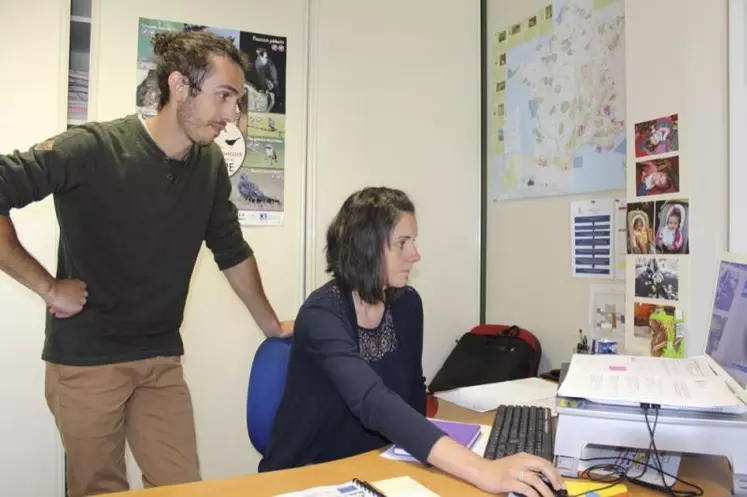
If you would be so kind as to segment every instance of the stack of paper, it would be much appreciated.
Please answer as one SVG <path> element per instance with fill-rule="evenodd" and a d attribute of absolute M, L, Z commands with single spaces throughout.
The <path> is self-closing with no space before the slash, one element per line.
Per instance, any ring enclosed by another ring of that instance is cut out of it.
<path fill-rule="evenodd" d="M 628 405 L 653 404 L 664 407 L 700 409 L 732 407 L 741 409 L 745 407 L 724 381 L 712 369 L 705 367 L 695 359 L 678 359 L 614 355 L 573 355 L 568 372 L 557 394 L 562 397 L 583 398 L 593 402 L 617 405 Z"/>
<path fill-rule="evenodd" d="M 500 405 L 528 405 L 552 408 L 554 414 L 557 384 L 540 378 L 533 377 L 524 379 L 472 386 L 436 393 L 435 396 L 441 399 L 478 412 L 487 412 L 495 409 Z"/>

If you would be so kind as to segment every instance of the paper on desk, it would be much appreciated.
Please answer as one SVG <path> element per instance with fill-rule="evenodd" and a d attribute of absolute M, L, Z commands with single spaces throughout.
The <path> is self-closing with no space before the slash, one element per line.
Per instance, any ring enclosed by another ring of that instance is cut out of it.
<path fill-rule="evenodd" d="M 438 495 L 414 479 L 408 476 L 402 476 L 376 481 L 371 484 L 388 497 L 439 497 Z M 366 497 L 370 495 L 363 489 L 356 485 L 352 480 L 339 485 L 321 486 L 299 491 L 277 495 L 274 497 Z"/>
<path fill-rule="evenodd" d="M 491 426 L 487 425 L 480 425 L 480 435 L 473 445 L 471 449 L 474 453 L 482 457 L 485 451 L 490 433 Z M 404 455 L 395 453 L 394 449 L 395 445 L 392 445 L 385 451 L 380 454 L 383 458 L 400 461 L 418 462 L 416 458 L 408 454 Z"/>
<path fill-rule="evenodd" d="M 414 479 L 408 476 L 400 476 L 374 482 L 374 486 L 382 493 L 388 497 L 439 497 L 439 495 L 429 489 Z"/>
<path fill-rule="evenodd" d="M 555 413 L 555 401 L 558 384 L 539 378 L 532 377 L 523 379 L 466 387 L 435 393 L 436 397 L 469 409 L 479 412 L 485 412 L 496 409 L 500 405 L 533 405 L 551 408 Z"/>
<path fill-rule="evenodd" d="M 678 359 L 612 355 L 573 355 L 569 369 L 557 394 L 563 397 L 584 398 L 594 402 L 624 405 L 646 403 L 685 408 L 709 408 L 733 406 L 741 403 L 723 380 L 693 359 Z"/>
<path fill-rule="evenodd" d="M 348 482 L 340 485 L 321 486 L 299 491 L 281 494 L 278 494 L 274 497 L 367 497 L 363 490 L 352 485 L 352 482 Z"/>

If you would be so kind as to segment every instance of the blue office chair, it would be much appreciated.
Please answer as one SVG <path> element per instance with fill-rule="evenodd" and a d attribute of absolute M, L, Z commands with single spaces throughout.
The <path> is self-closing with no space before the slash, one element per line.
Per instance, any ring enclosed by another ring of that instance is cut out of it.
<path fill-rule="evenodd" d="M 273 421 L 283 394 L 286 378 L 287 366 L 292 342 L 292 338 L 279 338 L 273 337 L 267 339 L 261 344 L 256 353 L 251 368 L 248 389 L 246 413 L 247 430 L 251 442 L 257 451 L 264 456 L 268 445 Z"/>

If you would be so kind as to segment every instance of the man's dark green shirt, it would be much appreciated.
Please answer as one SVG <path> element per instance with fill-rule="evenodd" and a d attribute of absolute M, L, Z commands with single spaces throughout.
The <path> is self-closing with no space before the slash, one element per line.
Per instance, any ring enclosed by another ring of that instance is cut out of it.
<path fill-rule="evenodd" d="M 48 314 L 43 359 L 51 362 L 70 365 L 95 365 L 136 360 L 162 355 L 182 355 L 183 347 L 180 332 L 186 298 L 196 259 L 204 240 L 220 270 L 234 266 L 253 255 L 242 234 L 235 205 L 230 201 L 231 185 L 221 151 L 217 144 L 206 146 L 193 145 L 183 162 L 168 158 L 156 144 L 137 114 L 112 121 L 87 124 L 67 131 L 33 147 L 29 151 L 0 156 L 0 214 L 8 215 L 11 210 L 53 195 L 60 232 L 56 277 L 64 279 L 79 279 L 87 284 L 88 300 L 82 312 L 70 318 L 58 319 Z"/>

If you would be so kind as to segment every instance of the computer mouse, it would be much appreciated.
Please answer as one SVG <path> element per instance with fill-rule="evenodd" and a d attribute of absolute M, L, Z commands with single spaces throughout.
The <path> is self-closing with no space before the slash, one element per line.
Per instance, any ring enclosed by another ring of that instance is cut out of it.
<path fill-rule="evenodd" d="M 549 479 L 542 473 L 539 478 L 550 488 L 550 490 L 554 492 L 553 495 L 555 497 L 569 497 L 568 491 L 565 489 L 555 490 L 552 485 Z M 513 492 L 509 494 L 509 497 L 527 497 L 523 494 Z"/>
<path fill-rule="evenodd" d="M 569 497 L 567 490 L 563 489 L 559 490 L 554 490 L 554 492 L 553 496 L 556 497 Z M 509 492 L 509 497 L 527 497 L 523 494 L 522 494 L 511 492 L 510 494 Z"/>

